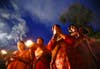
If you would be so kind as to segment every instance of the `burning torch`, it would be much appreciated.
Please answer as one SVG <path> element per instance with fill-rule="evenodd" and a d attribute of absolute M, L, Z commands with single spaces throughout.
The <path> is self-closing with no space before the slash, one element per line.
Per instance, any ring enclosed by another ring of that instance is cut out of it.
<path fill-rule="evenodd" d="M 7 53 L 7 51 L 2 49 L 1 52 L 2 55 L 6 55 Z"/>
<path fill-rule="evenodd" d="M 61 33 L 54 28 L 53 31 L 53 37 L 54 39 L 55 37 L 56 41 L 60 41 L 62 38 L 60 36 Z"/>
<path fill-rule="evenodd" d="M 35 42 L 34 42 L 31 40 L 27 40 L 25 43 L 25 44 L 28 48 L 32 48 L 30 47 L 34 46 Z"/>

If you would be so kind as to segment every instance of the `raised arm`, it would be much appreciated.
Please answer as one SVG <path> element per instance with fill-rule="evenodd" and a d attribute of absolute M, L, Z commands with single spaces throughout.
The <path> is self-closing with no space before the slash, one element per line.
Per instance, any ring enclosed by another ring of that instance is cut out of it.
<path fill-rule="evenodd" d="M 63 34 L 60 34 L 61 38 L 64 39 L 64 40 L 67 44 L 72 45 L 74 44 L 74 40 L 71 36 Z"/>
<path fill-rule="evenodd" d="M 56 40 L 52 38 L 47 45 L 47 49 L 50 51 L 51 51 L 55 48 L 56 44 L 55 46 L 56 43 Z"/>

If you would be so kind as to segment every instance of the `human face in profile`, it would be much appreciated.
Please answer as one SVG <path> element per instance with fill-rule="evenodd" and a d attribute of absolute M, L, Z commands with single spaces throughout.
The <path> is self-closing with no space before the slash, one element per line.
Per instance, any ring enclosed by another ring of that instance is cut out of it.
<path fill-rule="evenodd" d="M 61 33 L 62 32 L 60 26 L 58 25 L 53 25 L 52 30 L 54 35 L 57 34 Z"/>
<path fill-rule="evenodd" d="M 24 42 L 20 41 L 17 43 L 18 49 L 20 51 L 21 51 L 25 50 L 25 46 Z"/>
<path fill-rule="evenodd" d="M 43 46 L 44 42 L 42 38 L 38 38 L 36 42 L 37 42 L 38 45 Z"/>
<path fill-rule="evenodd" d="M 71 33 L 77 32 L 78 30 L 76 26 L 72 25 L 68 28 L 68 31 Z"/>

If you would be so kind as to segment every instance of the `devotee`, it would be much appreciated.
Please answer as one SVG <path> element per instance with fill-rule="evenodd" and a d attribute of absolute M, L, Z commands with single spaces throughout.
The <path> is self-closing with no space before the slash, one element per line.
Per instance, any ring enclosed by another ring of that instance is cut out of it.
<path fill-rule="evenodd" d="M 13 53 L 10 59 L 11 61 L 8 66 L 7 69 L 31 69 L 30 66 L 31 68 L 30 64 L 31 62 L 30 53 L 26 50 L 25 49 L 25 45 L 23 41 L 18 41 L 17 45 L 18 49 L 18 50 Z"/>
<path fill-rule="evenodd" d="M 43 38 L 40 37 L 36 39 L 38 40 L 36 41 L 37 45 L 37 49 L 35 50 L 35 54 L 34 67 L 33 65 L 34 68 L 32 69 L 50 69 L 50 65 L 51 57 L 51 53 L 46 49 L 44 45 L 44 41 Z"/>
<path fill-rule="evenodd" d="M 72 69 L 98 69 L 97 66 L 98 68 L 97 64 L 98 66 L 97 61 L 97 57 L 95 56 L 93 46 L 94 48 L 97 47 L 100 49 L 100 47 L 96 45 L 95 40 L 89 37 L 85 34 L 86 32 L 82 27 L 78 27 L 74 25 L 70 25 L 68 29 L 68 30 L 70 33 L 70 34 L 73 38 L 75 42 L 74 46 L 70 48 L 69 49 L 69 57 L 70 55 L 69 59 L 71 66 Z M 95 51 L 96 53 L 96 50 Z"/>
<path fill-rule="evenodd" d="M 61 29 L 59 25 L 55 24 L 55 26 L 54 24 L 52 28 L 53 34 L 53 35 L 47 46 L 47 49 L 52 52 L 52 59 L 50 65 L 50 69 L 70 69 L 70 65 L 67 54 L 67 47 L 73 45 L 73 39 L 68 35 L 63 34 Z"/>

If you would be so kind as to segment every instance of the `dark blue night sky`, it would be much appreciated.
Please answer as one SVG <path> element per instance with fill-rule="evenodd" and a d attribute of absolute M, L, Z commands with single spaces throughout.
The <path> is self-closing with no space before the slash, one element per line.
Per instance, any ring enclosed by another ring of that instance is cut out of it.
<path fill-rule="evenodd" d="M 62 28 L 64 33 L 67 33 L 67 28 L 70 24 L 71 23 L 67 23 L 66 25 L 61 24 L 60 20 L 59 22 L 59 17 L 64 11 L 64 10 L 68 9 L 68 7 L 72 4 L 76 3 L 80 3 L 84 5 L 86 7 L 92 10 L 94 14 L 94 17 L 91 23 L 92 28 L 93 26 L 94 31 L 100 31 L 100 16 L 99 1 L 97 0 L 0 0 L 0 46 L 1 44 L 0 48 L 9 48 L 8 43 L 11 47 L 10 49 L 16 48 L 17 47 L 13 46 L 17 41 L 18 39 L 19 41 L 19 37 L 25 39 L 33 39 L 35 41 L 37 37 L 41 36 L 42 37 L 44 38 L 45 42 L 45 44 L 47 44 L 52 35 L 52 33 L 51 28 L 53 24 L 57 24 L 61 25 Z"/>

